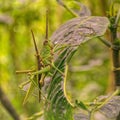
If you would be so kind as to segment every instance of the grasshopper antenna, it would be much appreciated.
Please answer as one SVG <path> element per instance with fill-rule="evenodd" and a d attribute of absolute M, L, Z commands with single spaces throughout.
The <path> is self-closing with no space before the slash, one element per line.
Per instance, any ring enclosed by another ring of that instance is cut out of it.
<path fill-rule="evenodd" d="M 31 30 L 33 40 L 36 53 L 36 54 L 38 57 L 39 53 L 35 39 L 35 37 L 33 31 Z"/>
<path fill-rule="evenodd" d="M 48 18 L 49 20 L 48 15 L 48 10 L 46 10 L 46 34 L 45 39 L 48 40 L 48 21 L 49 23 Z"/>
<path fill-rule="evenodd" d="M 45 39 L 44 43 L 45 45 L 48 41 L 48 18 L 49 20 L 48 15 L 48 10 L 46 10 L 46 28 L 45 35 Z"/>

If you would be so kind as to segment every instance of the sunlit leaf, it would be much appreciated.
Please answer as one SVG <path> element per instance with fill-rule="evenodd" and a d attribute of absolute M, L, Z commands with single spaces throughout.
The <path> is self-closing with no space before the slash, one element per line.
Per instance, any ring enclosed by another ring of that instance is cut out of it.
<path fill-rule="evenodd" d="M 80 17 L 72 19 L 68 21 L 57 29 L 53 34 L 51 37 L 52 42 L 55 44 L 60 45 L 64 44 L 74 46 L 78 45 L 76 46 L 78 46 L 82 43 L 88 40 L 93 38 L 94 37 L 100 36 L 104 34 L 105 33 L 107 28 L 109 24 L 109 20 L 105 17 L 89 16 L 91 17 Z"/>

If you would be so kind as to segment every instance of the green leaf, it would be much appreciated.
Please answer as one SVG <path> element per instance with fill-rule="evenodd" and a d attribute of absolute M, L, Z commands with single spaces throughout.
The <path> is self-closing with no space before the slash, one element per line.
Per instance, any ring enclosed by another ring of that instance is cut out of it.
<path fill-rule="evenodd" d="M 77 106 L 83 109 L 88 111 L 88 109 L 84 103 L 81 101 L 79 103 L 77 99 L 75 102 Z"/>
<path fill-rule="evenodd" d="M 64 94 L 63 87 L 64 80 L 64 76 L 57 71 L 59 70 L 54 69 L 52 74 L 53 74 L 51 82 L 48 88 L 47 99 L 47 100 L 51 102 L 50 103 L 46 103 L 45 112 L 45 120 L 73 120 L 72 115 L 72 108 L 68 102 Z M 55 65 L 57 68 L 58 69 L 64 73 L 65 71 L 65 64 L 67 60 L 68 57 L 70 56 L 71 52 L 70 48 L 64 48 L 66 49 L 62 51 L 60 55 L 56 58 Z"/>

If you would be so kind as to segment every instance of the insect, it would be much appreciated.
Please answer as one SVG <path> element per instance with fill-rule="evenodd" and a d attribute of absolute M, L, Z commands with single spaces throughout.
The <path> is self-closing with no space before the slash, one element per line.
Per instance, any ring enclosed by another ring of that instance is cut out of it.
<path fill-rule="evenodd" d="M 37 70 L 30 70 L 20 71 L 16 71 L 16 73 L 27 73 L 29 77 L 29 80 L 25 82 L 20 85 L 20 88 L 22 88 L 29 83 L 30 83 L 30 86 L 25 96 L 23 104 L 25 104 L 27 101 L 30 95 L 33 90 L 34 87 L 37 86 L 39 90 L 39 103 L 41 99 L 41 89 L 44 85 L 44 80 L 47 75 L 49 76 L 50 74 L 50 70 L 53 68 L 57 70 L 58 72 L 64 76 L 64 75 L 54 64 L 53 56 L 54 54 L 53 55 L 54 50 L 53 46 L 51 42 L 48 38 L 48 10 L 46 13 L 46 34 L 45 39 L 43 43 L 43 48 L 42 48 L 40 53 L 39 51 L 36 43 L 34 34 L 32 30 L 31 31 L 34 45 L 36 54 L 35 57 L 36 55 L 37 65 Z"/>

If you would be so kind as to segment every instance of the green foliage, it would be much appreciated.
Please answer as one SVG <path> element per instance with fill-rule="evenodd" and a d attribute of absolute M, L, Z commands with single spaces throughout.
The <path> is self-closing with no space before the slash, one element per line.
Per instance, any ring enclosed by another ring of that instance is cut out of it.
<path fill-rule="evenodd" d="M 0 3 L 1 8 L 0 13 L 0 31 L 1 39 L 0 50 L 1 79 L 0 83 L 8 95 L 13 104 L 24 119 L 28 116 L 32 116 L 29 119 L 36 119 L 43 114 L 44 114 L 45 120 L 64 120 L 76 120 L 83 119 L 88 120 L 88 114 L 82 115 L 78 113 L 78 116 L 73 118 L 73 107 L 69 104 L 68 98 L 71 97 L 70 100 L 74 101 L 73 97 L 80 100 L 84 99 L 91 100 L 96 96 L 104 93 L 107 88 L 109 63 L 107 51 L 98 40 L 96 37 L 100 36 L 104 34 L 109 23 L 108 19 L 105 17 L 97 17 L 100 15 L 105 15 L 105 9 L 109 5 L 104 1 L 93 1 L 95 0 L 87 1 L 83 1 L 91 8 L 93 15 L 98 15 L 96 16 L 89 16 L 89 9 L 86 9 L 88 13 L 83 15 L 83 17 L 77 18 L 70 20 L 69 19 L 73 17 L 69 12 L 64 10 L 71 7 L 74 14 L 80 15 L 86 10 L 85 6 L 83 7 L 81 3 L 75 3 L 72 1 L 63 0 L 67 4 L 65 9 L 59 6 L 54 0 L 36 1 L 14 1 L 2 0 Z M 41 49 L 41 45 L 45 31 L 45 21 L 43 16 L 45 16 L 46 7 L 49 7 L 50 13 L 50 35 L 57 27 L 58 29 L 52 35 L 50 39 L 55 45 L 55 49 L 54 61 L 55 67 L 52 67 L 49 71 L 50 82 L 44 92 L 44 87 L 43 90 L 44 96 L 40 104 L 37 101 L 35 105 L 34 102 L 38 100 L 38 91 L 40 91 L 37 84 L 35 76 L 39 74 L 44 73 L 44 71 L 36 71 L 35 75 L 31 75 L 31 86 L 27 86 L 23 87 L 24 92 L 20 92 L 18 88 L 19 84 L 26 81 L 27 77 L 23 76 L 15 76 L 15 70 L 23 68 L 29 68 L 31 65 L 31 69 L 35 68 L 34 55 L 33 45 L 31 45 L 31 39 L 30 31 L 31 27 L 36 33 L 36 39 L 39 47 L 43 53 L 42 52 L 45 65 L 48 64 L 47 59 L 51 60 L 51 56 L 50 49 L 49 54 L 46 48 Z M 65 78 L 58 70 L 62 71 L 65 75 L 66 64 L 69 64 L 70 68 L 68 73 L 67 82 L 67 86 L 66 93 L 71 92 L 74 94 L 68 96 L 64 94 L 65 92 L 63 86 Z M 120 17 L 116 12 L 119 8 L 119 0 L 113 0 L 114 4 L 114 13 L 113 13 L 111 4 L 111 11 L 109 12 L 110 18 L 112 15 Z M 4 120 L 6 116 L 9 120 L 9 118 L 4 111 L 0 111 L 0 118 Z M 85 102 L 81 102 L 77 105 L 86 110 L 87 110 Z M 89 41 L 88 44 L 78 47 L 82 43 L 90 39 L 94 39 L 94 41 Z M 23 108 L 22 104 L 23 98 L 27 90 L 26 98 L 24 99 L 24 103 L 28 102 Z M 109 117 L 109 113 L 107 114 L 106 110 L 110 108 L 108 106 L 102 109 Z M 34 113 L 38 111 L 43 110 L 44 107 L 44 112 L 36 114 L 32 115 Z M 68 21 L 60 27 L 57 26 L 67 20 Z M 119 43 L 119 39 L 117 39 L 116 44 L 117 46 Z M 96 62 L 99 58 L 99 62 L 96 66 Z M 76 43 L 75 37 L 77 36 L 78 38 Z M 119 18 L 117 21 L 119 26 Z M 111 26 L 111 29 L 115 25 Z M 47 54 L 44 55 L 45 51 Z M 37 97 L 32 97 L 35 95 Z M 92 85 L 92 87 L 88 86 Z M 115 103 L 115 107 L 117 108 Z M 85 16 L 88 15 L 89 17 Z M 112 102 L 113 105 L 116 101 L 114 103 Z"/>
<path fill-rule="evenodd" d="M 52 77 L 51 82 L 48 88 L 48 93 L 47 98 L 49 102 L 50 103 L 46 103 L 45 112 L 45 120 L 53 120 L 57 118 L 59 120 L 72 120 L 72 113 L 70 104 L 68 103 L 64 95 L 63 87 L 64 81 L 63 81 L 64 79 L 62 75 L 56 70 L 55 70 Z M 66 48 L 58 57 L 55 63 L 55 64 L 59 70 L 61 70 L 63 73 L 65 70 L 65 65 L 67 58 L 68 58 L 71 51 L 70 52 L 70 48 Z"/>
<path fill-rule="evenodd" d="M 85 104 L 81 101 L 79 103 L 76 99 L 76 105 L 81 108 L 85 110 L 89 110 L 88 109 Z"/>

